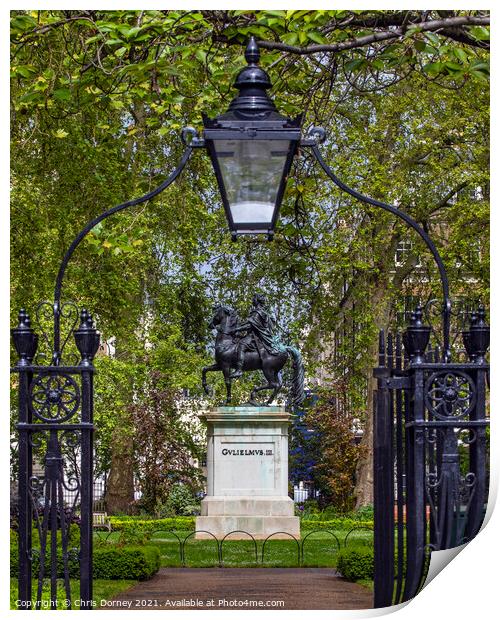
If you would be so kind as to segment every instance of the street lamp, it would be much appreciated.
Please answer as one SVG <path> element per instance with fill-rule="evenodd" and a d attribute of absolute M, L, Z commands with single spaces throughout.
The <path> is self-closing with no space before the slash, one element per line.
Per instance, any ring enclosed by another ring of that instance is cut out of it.
<path fill-rule="evenodd" d="M 204 142 L 211 158 L 232 237 L 245 234 L 265 234 L 272 240 L 289 172 L 301 138 L 302 114 L 292 120 L 280 114 L 266 91 L 271 87 L 269 76 L 258 64 L 260 55 L 255 40 L 252 36 L 244 54 L 248 65 L 239 72 L 234 86 L 240 91 L 231 103 L 227 112 L 213 119 L 204 116 Z"/>

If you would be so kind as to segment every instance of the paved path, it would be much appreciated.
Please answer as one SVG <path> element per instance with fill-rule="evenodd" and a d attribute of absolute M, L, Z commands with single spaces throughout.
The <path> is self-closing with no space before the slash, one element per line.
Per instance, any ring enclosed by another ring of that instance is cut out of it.
<path fill-rule="evenodd" d="M 117 595 L 109 604 L 108 609 L 212 609 L 362 609 L 373 607 L 372 593 L 366 588 L 338 577 L 334 569 L 328 568 L 193 568 L 162 568 L 153 578 Z"/>

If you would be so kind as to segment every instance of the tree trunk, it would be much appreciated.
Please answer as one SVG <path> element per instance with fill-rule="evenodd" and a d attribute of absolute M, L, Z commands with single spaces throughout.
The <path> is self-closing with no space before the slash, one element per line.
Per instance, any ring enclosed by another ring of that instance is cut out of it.
<path fill-rule="evenodd" d="M 117 428 L 117 436 L 112 446 L 111 467 L 107 483 L 107 487 L 105 499 L 108 514 L 130 514 L 132 510 L 132 503 L 134 499 L 133 458 L 132 437 L 127 432 L 119 436 Z"/>
<path fill-rule="evenodd" d="M 373 489 L 373 460 L 374 394 L 376 387 L 376 381 L 373 375 L 373 367 L 377 364 L 378 344 L 378 338 L 375 337 L 369 354 L 370 366 L 366 369 L 367 383 L 366 410 L 366 418 L 361 445 L 364 449 L 357 466 L 355 491 L 356 501 L 356 509 L 369 505 L 373 505 L 374 500 Z M 372 299 L 373 307 L 380 309 L 375 320 L 377 330 L 385 329 L 389 321 L 390 301 L 387 295 L 385 286 L 379 286 Z"/>
<path fill-rule="evenodd" d="M 369 505 L 373 505 L 374 500 L 373 489 L 373 415 L 374 411 L 373 404 L 375 381 L 372 376 L 368 376 L 367 385 L 367 396 L 366 419 L 361 442 L 362 454 L 357 464 L 355 493 L 356 499 L 356 509 Z"/>

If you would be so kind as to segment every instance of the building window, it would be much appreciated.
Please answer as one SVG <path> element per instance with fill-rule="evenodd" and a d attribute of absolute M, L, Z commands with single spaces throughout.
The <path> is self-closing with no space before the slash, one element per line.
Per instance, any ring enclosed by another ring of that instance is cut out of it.
<path fill-rule="evenodd" d="M 395 266 L 399 267 L 404 265 L 413 251 L 413 242 L 409 240 L 403 240 L 398 243 L 396 250 L 394 259 L 395 261 Z M 416 267 L 421 267 L 421 261 L 418 255 Z"/>

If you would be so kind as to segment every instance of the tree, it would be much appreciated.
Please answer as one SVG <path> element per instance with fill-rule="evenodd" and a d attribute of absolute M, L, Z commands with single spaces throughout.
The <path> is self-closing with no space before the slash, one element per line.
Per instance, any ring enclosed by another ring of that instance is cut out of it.
<path fill-rule="evenodd" d="M 359 459 L 366 449 L 356 442 L 355 418 L 350 410 L 339 405 L 345 396 L 342 392 L 342 383 L 338 382 L 334 387 L 321 395 L 316 405 L 308 411 L 306 419 L 309 425 L 317 430 L 315 440 L 323 457 L 317 461 L 313 468 L 316 488 L 321 491 L 321 501 L 325 504 L 332 504 L 340 512 L 345 513 L 351 511 L 355 505 L 356 469 Z"/>
<path fill-rule="evenodd" d="M 202 450 L 198 429 L 193 427 L 193 422 L 186 419 L 185 413 L 179 405 L 179 395 L 165 384 L 160 373 L 156 372 L 152 373 L 149 379 L 145 397 L 131 407 L 134 432 L 134 444 L 135 464 L 142 493 L 140 507 L 150 513 L 156 513 L 160 505 L 165 503 L 173 486 L 180 483 L 184 484 L 194 492 L 201 491 L 201 473 L 194 460 L 201 458 Z"/>

